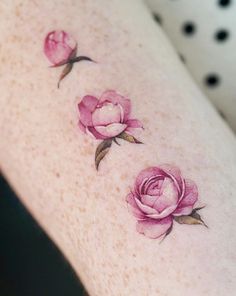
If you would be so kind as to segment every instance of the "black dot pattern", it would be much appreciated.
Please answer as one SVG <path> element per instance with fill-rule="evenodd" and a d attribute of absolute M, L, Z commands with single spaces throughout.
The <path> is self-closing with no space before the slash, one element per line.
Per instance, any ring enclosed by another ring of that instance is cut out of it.
<path fill-rule="evenodd" d="M 193 20 L 189 19 L 190 20 L 185 20 L 182 24 L 180 29 L 183 35 L 188 38 L 191 37 L 192 39 L 196 35 L 198 26 L 199 26 L 199 30 L 203 30 L 204 28 L 202 24 L 196 24 Z M 216 28 L 212 33 L 213 39 L 213 43 L 214 41 L 217 47 L 218 45 L 216 44 L 221 44 L 226 43 L 231 36 L 230 32 L 228 29 L 224 28 Z M 218 87 L 221 83 L 221 78 L 219 74 L 218 73 L 214 73 L 208 72 L 210 73 L 203 73 L 203 81 L 204 85 L 208 88 L 212 88 L 213 89 Z M 233 0 L 215 0 L 215 2 L 218 6 L 219 8 L 223 8 L 223 9 L 228 7 L 232 4 Z M 163 13 L 162 11 L 160 16 L 159 12 L 153 14 L 153 15 L 154 20 L 160 24 L 164 23 L 163 22 Z M 183 55 L 180 51 L 179 56 L 179 57 L 182 62 L 187 64 L 185 55 Z"/>
<path fill-rule="evenodd" d="M 215 37 L 216 41 L 221 42 L 222 42 L 226 41 L 229 37 L 229 33 L 228 31 L 224 29 L 222 29 L 218 30 L 215 34 Z"/>
<path fill-rule="evenodd" d="M 188 36 L 192 36 L 196 31 L 196 26 L 193 22 L 189 21 L 188 21 L 184 23 L 182 29 L 183 33 Z"/>
<path fill-rule="evenodd" d="M 205 86 L 209 88 L 214 88 L 218 87 L 221 82 L 220 76 L 214 73 L 210 73 L 205 76 L 204 81 Z M 182 33 L 187 37 L 191 37 L 196 33 L 197 27 L 195 23 L 189 20 L 189 21 L 184 22 L 182 26 Z M 218 28 L 214 34 L 214 38 L 217 43 L 222 43 L 226 42 L 229 38 L 230 36 L 230 32 L 226 29 L 220 28 L 219 30 Z M 217 2 L 219 5 L 224 7 L 230 4 L 232 2 L 230 1 L 222 0 Z M 183 63 L 186 63 L 186 60 L 182 53 L 178 53 L 180 58 Z"/>
<path fill-rule="evenodd" d="M 219 6 L 224 8 L 229 6 L 231 4 L 231 0 L 218 0 L 218 4 Z"/>
<path fill-rule="evenodd" d="M 236 62 L 235 50 L 234 45 L 236 38 L 235 19 L 236 21 L 236 0 L 216 0 L 202 1 L 202 4 L 197 1 L 168 0 L 162 1 L 162 5 L 158 6 L 158 4 L 154 5 L 152 9 L 157 9 L 157 15 L 153 15 L 154 19 L 161 24 L 164 31 L 170 39 L 176 49 L 177 57 L 185 65 L 196 80 L 197 84 L 205 91 L 209 99 L 213 101 L 219 111 L 222 118 L 226 119 L 236 132 L 236 117 L 233 113 L 233 106 L 236 92 L 236 83 L 234 83 L 234 66 Z"/>
<path fill-rule="evenodd" d="M 208 74 L 205 79 L 205 84 L 209 87 L 213 88 L 218 86 L 220 82 L 220 78 L 218 74 L 212 73 L 210 74 Z"/>

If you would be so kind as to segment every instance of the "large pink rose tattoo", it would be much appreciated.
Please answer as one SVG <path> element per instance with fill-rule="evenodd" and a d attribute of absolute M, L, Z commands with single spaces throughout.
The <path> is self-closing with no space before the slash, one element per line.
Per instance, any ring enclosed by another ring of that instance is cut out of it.
<path fill-rule="evenodd" d="M 133 134 L 136 129 L 142 129 L 142 125 L 139 120 L 131 118 L 131 100 L 117 93 L 113 90 L 108 90 L 103 93 L 99 99 L 94 96 L 86 95 L 78 105 L 80 115 L 79 126 L 83 132 L 90 135 L 94 138 L 99 140 L 103 140 L 97 148 L 95 155 L 95 164 L 97 169 L 101 161 L 109 150 L 113 142 L 118 143 L 116 138 L 120 138 L 129 142 L 138 144 L 142 143 L 134 137 Z"/>
<path fill-rule="evenodd" d="M 170 233 L 173 225 L 173 220 L 181 224 L 201 224 L 206 226 L 198 213 L 201 208 L 193 208 L 198 199 L 198 192 L 196 184 L 191 180 L 183 178 L 180 171 L 177 167 L 169 165 L 162 165 L 158 167 L 152 167 L 145 169 L 137 176 L 133 190 L 128 195 L 126 198 L 129 208 L 133 214 L 137 219 L 137 231 L 152 239 L 164 237 Z"/>
<path fill-rule="evenodd" d="M 44 44 L 44 52 L 48 59 L 51 63 L 53 67 L 58 67 L 66 65 L 61 74 L 59 79 L 58 86 L 59 87 L 61 81 L 65 76 L 69 74 L 73 67 L 74 63 L 79 62 L 84 60 L 89 61 L 93 61 L 89 57 L 83 56 L 76 56 L 77 52 L 77 42 L 67 33 L 63 31 L 53 31 L 48 33 L 45 39 Z"/>

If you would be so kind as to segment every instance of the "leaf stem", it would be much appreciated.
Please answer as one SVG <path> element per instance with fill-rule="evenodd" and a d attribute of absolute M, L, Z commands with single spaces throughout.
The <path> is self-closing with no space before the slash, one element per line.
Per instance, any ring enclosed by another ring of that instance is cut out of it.
<path fill-rule="evenodd" d="M 68 60 L 68 64 L 69 63 L 73 64 L 77 62 L 83 61 L 83 60 L 92 62 L 96 63 L 95 61 L 90 58 L 86 56 L 77 56 L 79 57 L 75 57 Z"/>
<path fill-rule="evenodd" d="M 121 146 L 119 142 L 117 140 L 115 136 L 113 139 L 113 141 L 119 146 Z"/>

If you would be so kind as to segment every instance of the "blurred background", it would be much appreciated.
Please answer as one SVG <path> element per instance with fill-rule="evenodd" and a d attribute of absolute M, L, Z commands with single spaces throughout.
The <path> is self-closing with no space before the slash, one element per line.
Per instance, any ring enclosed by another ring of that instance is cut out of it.
<path fill-rule="evenodd" d="M 196 0 L 145 0 L 157 23 L 163 30 L 195 82 L 206 96 L 212 103 L 229 126 L 236 132 L 236 86 L 235 82 L 236 68 L 236 16 L 236 0 L 206 0 L 202 1 Z"/>
<path fill-rule="evenodd" d="M 70 295 L 86 296 L 81 284 L 68 263 L 57 248 L 33 219 L 20 202 L 3 177 L 0 175 L 0 296 L 72 296 Z"/>

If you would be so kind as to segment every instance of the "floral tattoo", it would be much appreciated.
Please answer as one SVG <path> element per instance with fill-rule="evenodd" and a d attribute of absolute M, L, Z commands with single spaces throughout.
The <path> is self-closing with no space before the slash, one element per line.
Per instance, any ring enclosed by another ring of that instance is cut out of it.
<path fill-rule="evenodd" d="M 148 237 L 153 239 L 166 237 L 172 230 L 174 221 L 180 224 L 189 224 L 187 225 L 200 224 L 207 227 L 198 212 L 204 207 L 193 208 L 198 199 L 198 190 L 196 185 L 193 181 L 183 178 L 180 171 L 177 167 L 166 164 L 158 167 L 150 167 L 140 172 L 136 179 L 133 190 L 127 195 L 126 199 L 129 208 L 132 213 L 137 219 L 137 223 L 136 227 L 138 232 Z"/>
<path fill-rule="evenodd" d="M 191 180 L 183 178 L 181 174 L 180 169 L 172 165 L 165 164 L 157 167 L 150 167 L 141 171 L 136 179 L 134 187 L 126 197 L 128 208 L 137 220 L 136 228 L 138 232 L 151 239 L 164 238 L 171 233 L 174 223 L 192 225 L 197 224 L 207 226 L 200 216 L 199 211 L 204 207 L 194 207 L 198 199 L 198 190 L 196 184 Z M 78 105 L 79 113 L 79 126 L 82 132 L 90 135 L 95 139 L 100 141 L 95 153 L 95 166 L 98 171 L 100 163 L 109 151 L 113 142 L 120 146 L 119 138 L 134 144 L 143 144 L 134 135 L 135 131 L 144 129 L 142 123 L 137 119 L 131 119 L 131 100 L 112 90 L 107 90 L 99 98 L 89 95 L 84 96 Z M 83 61 L 95 62 L 87 56 L 77 56 L 77 43 L 69 34 L 64 31 L 52 31 L 47 34 L 44 43 L 44 52 L 53 67 L 65 66 L 59 78 L 58 89 L 61 81 L 71 72 L 74 64 Z"/>
<path fill-rule="evenodd" d="M 76 56 L 77 52 L 77 44 L 75 40 L 67 33 L 63 31 L 53 31 L 49 32 L 45 39 L 44 44 L 44 52 L 48 59 L 52 63 L 52 67 L 56 67 L 65 66 L 60 76 L 58 83 L 58 89 L 61 81 L 71 72 L 73 67 L 74 63 L 76 63 L 84 60 L 94 62 L 93 60 L 88 57 L 84 56 Z"/>
<path fill-rule="evenodd" d="M 81 130 L 85 133 L 92 135 L 95 139 L 103 141 L 97 147 L 95 155 L 95 164 L 97 171 L 101 161 L 109 151 L 113 142 L 119 145 L 116 139 L 120 138 L 131 143 L 141 144 L 142 143 L 133 136 L 134 129 L 143 129 L 142 123 L 139 120 L 130 118 L 131 108 L 131 102 L 128 98 L 124 97 L 112 90 L 108 90 L 103 93 L 99 99 L 93 96 L 88 95 L 84 96 L 82 100 L 78 105 L 80 116 L 79 125 Z"/>

